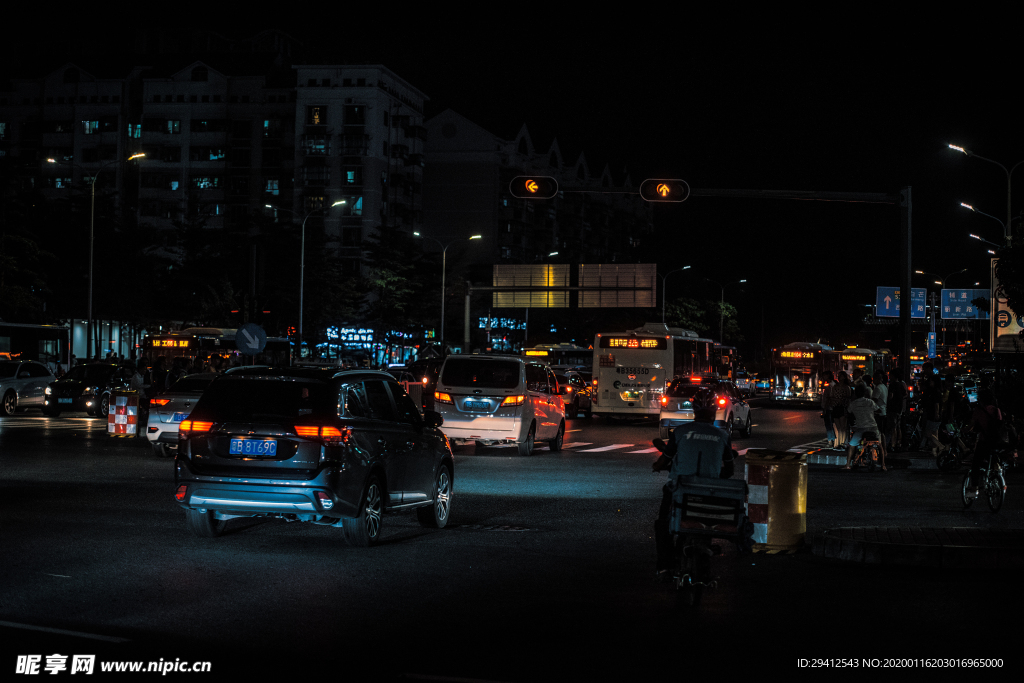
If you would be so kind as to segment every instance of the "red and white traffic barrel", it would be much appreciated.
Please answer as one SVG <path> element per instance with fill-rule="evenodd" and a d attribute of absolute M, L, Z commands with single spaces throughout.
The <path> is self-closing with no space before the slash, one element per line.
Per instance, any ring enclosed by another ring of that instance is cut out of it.
<path fill-rule="evenodd" d="M 108 403 L 108 435 L 119 437 L 137 437 L 138 433 L 139 413 L 139 395 L 137 391 L 129 390 L 113 390 L 110 395 Z"/>

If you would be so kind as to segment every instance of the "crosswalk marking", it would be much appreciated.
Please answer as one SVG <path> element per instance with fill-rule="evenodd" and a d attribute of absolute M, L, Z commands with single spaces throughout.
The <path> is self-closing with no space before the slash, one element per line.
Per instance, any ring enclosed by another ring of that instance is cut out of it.
<path fill-rule="evenodd" d="M 629 451 L 629 453 L 634 454 L 641 454 L 658 452 L 658 448 L 648 448 L 650 449 L 645 449 L 633 451 Z"/>
<path fill-rule="evenodd" d="M 635 444 L 612 444 L 612 445 L 601 447 L 589 449 L 584 449 L 579 452 L 600 452 L 635 446 Z"/>
<path fill-rule="evenodd" d="M 572 442 L 574 443 L 563 444 L 563 448 L 577 448 L 583 446 L 592 445 L 592 442 Z"/>

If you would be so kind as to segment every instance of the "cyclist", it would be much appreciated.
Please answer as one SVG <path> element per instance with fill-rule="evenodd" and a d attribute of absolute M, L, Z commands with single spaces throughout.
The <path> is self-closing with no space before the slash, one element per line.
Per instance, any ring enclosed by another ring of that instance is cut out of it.
<path fill-rule="evenodd" d="M 654 472 L 669 470 L 669 481 L 665 484 L 658 517 L 655 523 L 655 536 L 657 556 L 657 576 L 663 580 L 669 579 L 672 559 L 672 541 L 669 529 L 669 514 L 677 476 L 693 476 L 729 479 L 733 473 L 733 461 L 737 454 L 732 448 L 730 436 L 725 431 L 714 426 L 717 410 L 714 402 L 697 404 L 694 410 L 694 422 L 681 425 L 673 430 L 668 445 L 658 439 L 652 442 L 663 454 L 651 465 Z"/>
<path fill-rule="evenodd" d="M 847 450 L 847 463 L 842 469 L 850 470 L 855 451 L 863 442 L 867 432 L 874 432 L 881 442 L 874 416 L 880 410 L 877 404 L 867 396 L 867 387 L 861 383 L 854 387 L 855 399 L 849 403 L 849 411 L 854 417 L 854 429 Z M 880 451 L 882 460 L 881 465 L 882 471 L 887 471 L 884 444 Z"/>
<path fill-rule="evenodd" d="M 971 485 L 970 494 L 976 498 L 979 490 L 982 474 L 988 463 L 989 454 L 998 443 L 1000 429 L 1003 418 L 993 391 L 989 389 L 982 389 L 978 395 L 978 400 L 973 412 L 969 430 L 978 433 L 979 437 L 972 459 L 971 472 Z"/>

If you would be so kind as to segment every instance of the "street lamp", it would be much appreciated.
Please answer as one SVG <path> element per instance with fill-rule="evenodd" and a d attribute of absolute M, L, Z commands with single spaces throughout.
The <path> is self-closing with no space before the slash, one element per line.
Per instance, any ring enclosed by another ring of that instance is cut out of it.
<path fill-rule="evenodd" d="M 979 236 L 975 234 L 971 233 L 969 236 L 982 242 L 989 245 L 999 248 L 1000 245 L 984 239 Z M 990 250 L 988 251 L 991 253 L 995 253 Z"/>
<path fill-rule="evenodd" d="M 419 238 L 431 240 L 439 244 L 442 248 L 442 290 L 441 313 L 440 338 L 442 353 L 444 349 L 444 334 L 445 318 L 444 314 L 445 308 L 445 297 L 446 257 L 446 250 L 453 244 L 463 241 L 467 241 L 477 239 L 482 239 L 482 235 L 474 235 L 467 238 L 456 239 L 450 242 L 446 245 L 435 238 L 421 235 L 418 231 L 412 234 Z"/>
<path fill-rule="evenodd" d="M 92 330 L 93 326 L 92 317 L 93 287 L 94 239 L 95 191 L 95 186 L 98 175 L 108 166 L 118 162 L 118 160 L 112 160 L 102 164 L 91 176 L 90 224 L 89 269 L 88 301 L 87 308 L 86 360 L 90 359 L 89 346 L 94 344 Z M 89 170 L 73 162 L 59 162 L 49 157 L 46 161 L 53 164 L 61 163 L 70 165 L 78 168 L 84 172 L 89 172 Z M 145 157 L 145 153 L 136 153 L 129 157 L 125 162 Z M 98 355 L 99 351 L 95 346 L 93 355 Z"/>
<path fill-rule="evenodd" d="M 346 204 L 346 200 L 340 200 L 330 205 L 330 207 L 323 206 L 313 209 L 306 213 L 302 221 L 301 234 L 300 259 L 300 300 L 298 340 L 298 354 L 301 359 L 302 344 L 304 339 L 303 332 L 304 290 L 304 280 L 305 226 L 306 222 L 311 215 L 320 211 L 325 211 L 333 207 Z M 291 210 L 280 208 L 269 204 L 265 204 L 266 208 L 287 212 L 297 217 L 297 213 Z"/>
<path fill-rule="evenodd" d="M 724 346 L 724 291 L 725 287 L 733 285 L 748 282 L 744 279 L 724 285 L 716 281 L 706 277 L 703 277 L 703 279 L 717 285 L 721 288 L 720 319 L 720 344 Z"/>
<path fill-rule="evenodd" d="M 665 312 L 667 285 L 667 280 L 668 276 L 676 272 L 678 272 L 692 268 L 688 265 L 681 268 L 671 271 L 663 276 L 659 275 L 662 279 L 663 283 L 663 295 L 662 318 L 662 323 L 665 324 Z"/>
<path fill-rule="evenodd" d="M 967 267 L 949 274 L 939 280 L 935 280 L 934 283 L 941 286 L 942 290 L 946 289 L 946 282 L 948 278 L 961 273 L 967 272 Z M 940 277 L 935 273 L 926 271 L 916 270 L 915 273 L 934 277 Z M 934 332 L 935 317 L 938 311 L 933 307 L 932 316 L 932 332 Z M 945 345 L 945 323 L 943 323 L 943 345 Z M 942 303 L 940 302 L 938 310 L 941 310 Z"/>
<path fill-rule="evenodd" d="M 1006 246 L 1011 246 L 1012 240 L 1010 231 L 1011 213 L 1011 183 L 1012 173 L 1024 160 L 1016 163 L 1012 168 L 1008 169 L 1002 164 L 996 161 L 975 154 L 966 148 L 950 144 L 949 148 L 960 152 L 969 157 L 974 157 L 994 164 L 1000 167 L 1006 175 L 1007 191 L 1007 198 L 1006 202 L 1007 210 L 1007 219 L 1004 224 L 1004 234 L 1006 242 Z"/>

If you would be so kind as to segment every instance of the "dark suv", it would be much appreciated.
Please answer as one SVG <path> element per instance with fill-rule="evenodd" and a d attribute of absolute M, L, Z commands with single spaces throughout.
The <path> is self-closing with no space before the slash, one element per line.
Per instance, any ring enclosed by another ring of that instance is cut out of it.
<path fill-rule="evenodd" d="M 179 428 L 179 446 L 175 461 L 175 498 L 186 511 L 187 524 L 194 533 L 210 538 L 222 534 L 227 520 L 238 517 L 278 517 L 340 527 L 351 546 L 370 546 L 380 539 L 383 512 L 416 510 L 421 525 L 440 529 L 448 523 L 452 503 L 454 464 L 448 440 L 439 429 L 442 417 L 428 410 L 423 418 L 415 404 L 390 374 L 365 370 L 263 368 L 252 373 L 223 375 L 212 382 Z"/>

